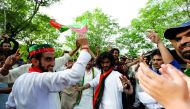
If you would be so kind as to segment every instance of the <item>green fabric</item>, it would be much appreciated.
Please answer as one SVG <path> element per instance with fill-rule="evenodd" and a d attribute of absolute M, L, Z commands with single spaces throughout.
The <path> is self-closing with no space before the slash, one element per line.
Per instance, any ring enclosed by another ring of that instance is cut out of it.
<path fill-rule="evenodd" d="M 37 45 L 38 44 L 34 45 L 29 48 L 29 52 L 31 52 L 35 50 L 37 50 L 43 48 L 53 48 L 51 45 L 47 44 L 43 44 Z"/>
<path fill-rule="evenodd" d="M 97 103 L 95 105 L 95 109 L 99 109 L 99 108 L 103 95 L 105 84 L 105 79 L 108 77 L 106 76 L 107 77 L 103 78 L 100 88 L 99 93 L 97 99 Z"/>
<path fill-rule="evenodd" d="M 186 75 L 190 77 L 190 68 L 187 68 L 184 72 Z"/>
<path fill-rule="evenodd" d="M 82 91 L 79 91 L 77 97 L 75 105 L 79 105 L 79 104 L 81 100 L 82 95 Z M 93 67 L 92 69 L 92 79 L 94 79 L 95 78 L 94 69 Z M 84 84 L 84 75 L 82 81 L 82 87 Z M 93 89 L 93 98 L 94 96 L 94 87 Z"/>
<path fill-rule="evenodd" d="M 103 96 L 105 84 L 105 81 L 106 79 L 112 71 L 113 69 L 114 68 L 110 68 L 108 71 L 104 72 L 101 73 L 98 85 L 96 88 L 95 95 L 93 99 L 93 109 L 99 109 L 100 104 Z"/>
<path fill-rule="evenodd" d="M 68 30 L 69 30 L 69 28 L 65 26 L 60 26 L 62 27 L 58 30 L 61 32 L 64 32 Z"/>

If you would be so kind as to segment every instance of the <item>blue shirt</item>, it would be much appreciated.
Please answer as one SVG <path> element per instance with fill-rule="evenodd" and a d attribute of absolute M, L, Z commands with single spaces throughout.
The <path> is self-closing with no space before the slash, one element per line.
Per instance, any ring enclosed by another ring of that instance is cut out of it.
<path fill-rule="evenodd" d="M 5 104 L 8 99 L 9 94 L 0 94 L 0 109 L 6 109 L 5 106 Z M 0 89 L 3 88 L 7 88 L 9 86 L 7 85 L 9 84 L 0 82 Z"/>
<path fill-rule="evenodd" d="M 176 68 L 180 70 L 181 70 L 180 65 L 175 59 L 170 63 L 170 64 L 174 66 Z M 151 68 L 152 70 L 158 74 L 161 75 L 161 74 L 158 69 L 156 69 L 152 67 Z"/>

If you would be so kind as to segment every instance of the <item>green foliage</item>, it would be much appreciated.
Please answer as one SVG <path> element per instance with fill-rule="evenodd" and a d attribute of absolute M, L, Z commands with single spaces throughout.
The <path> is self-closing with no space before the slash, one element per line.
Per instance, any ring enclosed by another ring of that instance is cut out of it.
<path fill-rule="evenodd" d="M 52 0 L 1 0 L 0 9 L 0 23 L 1 31 L 4 32 L 11 34 L 13 34 L 15 36 L 20 33 L 20 32 L 25 30 L 29 28 L 27 27 L 30 26 L 32 20 L 38 12 L 40 6 L 46 6 L 52 3 Z"/>
<path fill-rule="evenodd" d="M 59 35 L 59 32 L 54 29 L 49 23 L 50 18 L 46 15 L 39 13 L 39 10 L 40 6 L 48 6 L 55 2 L 60 1 L 58 0 L 0 0 L 0 32 L 2 33 L 6 33 L 9 35 L 14 36 L 15 39 L 20 42 L 21 52 L 24 51 L 25 53 L 27 48 L 32 44 L 39 44 L 46 43 L 54 45 L 55 48 L 58 49 L 57 55 L 61 56 L 61 45 L 58 43 L 56 41 Z M 27 54 L 26 52 L 25 58 L 26 58 Z"/>
<path fill-rule="evenodd" d="M 190 1 L 188 0 L 149 0 L 144 8 L 141 9 L 139 13 L 139 16 L 131 21 L 131 26 L 124 28 L 121 29 L 121 38 L 120 36 L 117 40 L 117 43 L 121 46 L 128 50 L 128 54 L 135 55 L 138 53 L 142 52 L 142 49 L 147 50 L 148 50 L 154 47 L 152 45 L 148 40 L 147 42 L 146 34 L 146 30 L 148 29 L 152 29 L 159 33 L 159 34 L 162 38 L 164 42 L 168 42 L 163 38 L 163 34 L 164 32 L 167 28 L 175 26 L 181 23 L 190 19 L 190 13 L 189 9 L 190 5 Z"/>
<path fill-rule="evenodd" d="M 96 54 L 96 48 L 99 47 L 100 47 L 100 50 L 105 50 L 108 46 L 109 45 L 113 44 L 113 42 L 109 42 L 112 37 L 118 33 L 119 26 L 114 19 L 111 19 L 110 16 L 107 15 L 102 12 L 102 10 L 98 9 L 96 9 L 92 12 L 87 11 L 80 16 L 76 18 L 76 22 L 82 22 L 83 19 L 87 19 L 88 21 L 87 25 L 88 27 L 88 31 L 87 36 L 89 40 L 90 46 L 90 47 L 95 54 Z M 76 34 L 73 31 L 72 35 L 66 38 L 67 42 L 67 46 L 73 48 L 75 43 L 74 44 Z"/>
<path fill-rule="evenodd" d="M 75 19 L 76 22 L 82 22 L 83 19 L 88 19 L 88 31 L 87 36 L 92 50 L 96 55 L 96 49 L 99 47 L 101 51 L 106 50 L 109 46 L 116 47 L 128 52 L 126 54 L 133 56 L 136 56 L 144 51 L 152 49 L 154 47 L 152 43 L 147 40 L 145 31 L 148 29 L 152 29 L 159 33 L 162 38 L 164 42 L 168 42 L 163 38 L 163 33 L 167 28 L 175 26 L 181 23 L 190 19 L 190 13 L 189 9 L 190 5 L 190 0 L 149 0 L 144 8 L 140 9 L 139 16 L 131 21 L 131 25 L 128 27 L 120 28 L 117 22 L 109 16 L 103 13 L 101 9 L 95 9 L 93 12 L 87 11 L 80 16 Z M 41 5 L 42 6 L 48 6 L 55 2 L 60 0 L 0 0 L 0 32 L 2 33 L 6 32 L 10 35 L 12 35 L 20 42 L 21 46 L 21 51 L 25 51 L 28 46 L 32 44 L 39 43 L 48 43 L 54 45 L 57 50 L 56 55 L 57 56 L 64 54 L 61 48 L 61 44 L 57 43 L 59 32 L 49 25 L 49 17 L 38 12 Z M 78 35 L 74 31 L 70 36 L 66 37 L 66 46 L 70 47 L 71 49 L 75 48 L 75 40 Z M 115 38 L 117 38 L 116 45 L 114 41 Z"/>

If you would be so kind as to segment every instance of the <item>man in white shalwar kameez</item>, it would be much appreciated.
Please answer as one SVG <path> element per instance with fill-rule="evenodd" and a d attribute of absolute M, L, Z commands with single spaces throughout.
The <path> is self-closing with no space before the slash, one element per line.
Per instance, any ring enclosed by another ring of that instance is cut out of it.
<path fill-rule="evenodd" d="M 18 77 L 27 72 L 28 72 L 28 71 L 32 64 L 25 64 L 23 65 L 13 69 L 9 70 L 9 74 L 5 76 L 2 76 L 0 73 L 0 82 L 14 83 L 14 82 Z M 61 71 L 58 69 L 62 69 L 60 68 L 64 66 L 62 65 L 65 65 L 70 59 L 72 55 L 74 55 L 79 48 L 79 47 L 80 46 L 76 45 L 77 47 L 75 49 L 68 53 L 64 54 L 64 56 L 60 57 L 55 59 L 55 62 L 54 71 Z"/>
<path fill-rule="evenodd" d="M 82 87 L 81 90 L 87 89 L 91 87 L 96 87 L 95 93 L 93 101 L 93 109 L 123 109 L 122 104 L 122 93 L 123 91 L 127 93 L 128 94 L 132 94 L 133 90 L 132 85 L 131 85 L 129 80 L 124 76 L 123 76 L 118 72 L 113 70 L 114 63 L 114 59 L 113 55 L 108 52 L 105 52 L 99 55 L 96 61 L 97 65 L 101 70 L 102 71 L 101 74 L 97 75 L 94 79 Z"/>
<path fill-rule="evenodd" d="M 39 45 L 32 46 L 29 50 L 32 63 L 32 65 L 29 69 L 29 73 L 26 73 L 22 75 L 16 80 L 14 85 L 13 86 L 12 91 L 9 96 L 8 100 L 6 104 L 7 109 L 59 109 L 61 108 L 60 104 L 60 100 L 57 98 L 59 97 L 57 92 L 62 91 L 65 87 L 70 86 L 76 83 L 83 77 L 85 69 L 86 66 L 91 57 L 89 53 L 88 52 L 88 43 L 87 39 L 83 36 L 79 36 L 79 44 L 81 45 L 81 49 L 82 49 L 78 59 L 71 69 L 54 73 L 52 73 L 54 65 L 55 65 L 55 55 L 54 50 L 51 46 L 47 44 Z M 47 73 L 42 73 L 45 72 Z"/>
<path fill-rule="evenodd" d="M 75 109 L 93 109 L 93 102 L 94 88 L 91 88 L 84 90 L 80 92 L 79 93 L 77 102 L 74 108 Z M 87 64 L 85 72 L 85 74 L 82 81 L 82 85 L 84 85 L 93 80 L 100 72 L 100 70 L 98 70 L 98 69 L 94 67 L 94 61 L 92 58 L 91 61 Z"/>

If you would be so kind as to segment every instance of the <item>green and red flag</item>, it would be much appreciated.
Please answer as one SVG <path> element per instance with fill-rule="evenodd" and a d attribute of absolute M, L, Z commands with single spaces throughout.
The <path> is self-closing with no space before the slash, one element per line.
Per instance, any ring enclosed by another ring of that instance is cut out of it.
<path fill-rule="evenodd" d="M 64 32 L 70 29 L 73 31 L 75 31 L 75 32 L 83 34 L 87 32 L 87 19 L 85 19 L 81 22 L 83 23 L 68 25 L 63 25 L 59 23 L 52 19 L 51 19 L 49 23 L 50 23 L 50 25 L 57 29 L 61 32 Z"/>

